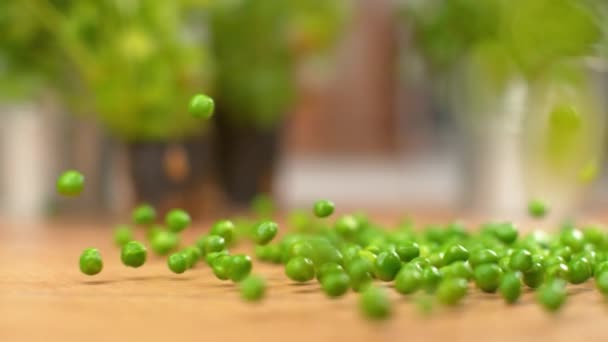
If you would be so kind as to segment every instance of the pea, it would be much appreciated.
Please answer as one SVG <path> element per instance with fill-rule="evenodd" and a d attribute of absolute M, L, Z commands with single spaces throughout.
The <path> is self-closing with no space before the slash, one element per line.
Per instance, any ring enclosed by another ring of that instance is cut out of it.
<path fill-rule="evenodd" d="M 403 267 L 397 275 L 395 279 L 395 289 L 400 293 L 406 295 L 411 294 L 415 292 L 421 288 L 423 280 L 422 272 L 416 267 L 409 266 L 411 267 Z"/>
<path fill-rule="evenodd" d="M 438 252 L 436 253 L 430 254 L 428 258 L 429 262 L 431 265 L 439 268 L 445 265 L 446 265 L 444 254 L 443 252 Z"/>
<path fill-rule="evenodd" d="M 332 215 L 335 209 L 335 206 L 333 202 L 326 200 L 320 200 L 315 203 L 313 208 L 313 212 L 316 216 L 320 218 L 324 218 L 328 217 Z"/>
<path fill-rule="evenodd" d="M 604 295 L 608 295 L 608 272 L 604 271 L 603 272 L 597 275 L 596 276 L 596 286 L 600 292 Z"/>
<path fill-rule="evenodd" d="M 395 277 L 399 271 L 401 267 L 401 261 L 399 257 L 396 252 L 392 251 L 386 251 L 379 254 L 376 259 L 374 271 L 377 278 L 384 281 L 392 281 Z"/>
<path fill-rule="evenodd" d="M 438 286 L 442 279 L 442 275 L 437 268 L 433 266 L 429 266 L 423 270 L 422 279 L 423 286 L 427 293 L 431 293 L 435 292 Z"/>
<path fill-rule="evenodd" d="M 466 279 L 458 278 L 448 278 L 441 281 L 437 289 L 437 297 L 438 301 L 442 304 L 451 306 L 459 304 L 466 295 L 468 290 L 468 285 Z"/>
<path fill-rule="evenodd" d="M 569 273 L 569 281 L 573 284 L 580 284 L 586 282 L 592 275 L 592 267 L 588 260 L 582 256 L 578 258 L 574 258 L 570 261 L 568 265 Z"/>
<path fill-rule="evenodd" d="M 533 265 L 533 261 L 531 253 L 525 249 L 521 249 L 516 251 L 511 255 L 510 260 L 509 266 L 511 270 L 525 272 L 531 269 Z"/>
<path fill-rule="evenodd" d="M 201 94 L 197 94 L 190 99 L 189 108 L 189 112 L 193 117 L 207 120 L 211 118 L 213 114 L 215 108 L 215 104 L 213 99 L 207 95 Z"/>
<path fill-rule="evenodd" d="M 171 255 L 170 255 L 167 261 L 168 266 L 171 271 L 177 274 L 181 274 L 185 272 L 188 267 L 188 262 L 186 258 L 183 253 L 175 253 Z"/>
<path fill-rule="evenodd" d="M 560 235 L 560 242 L 564 245 L 570 247 L 573 252 L 580 252 L 583 248 L 585 242 L 584 235 L 580 230 L 572 228 L 565 228 Z"/>
<path fill-rule="evenodd" d="M 323 277 L 321 283 L 321 287 L 325 294 L 329 297 L 334 298 L 343 296 L 348 290 L 350 286 L 350 279 L 345 272 L 332 272 Z"/>
<path fill-rule="evenodd" d="M 103 261 L 100 252 L 95 248 L 86 248 L 82 253 L 79 260 L 79 266 L 82 273 L 90 276 L 95 275 L 101 272 L 103 268 Z"/>
<path fill-rule="evenodd" d="M 527 271 L 523 273 L 523 281 L 528 287 L 533 288 L 537 288 L 543 283 L 545 276 L 544 269 L 541 263 L 535 262 L 532 267 Z"/>
<path fill-rule="evenodd" d="M 179 244 L 179 236 L 176 234 L 165 230 L 161 230 L 155 234 L 150 242 L 150 246 L 153 251 L 158 255 L 166 255 L 177 248 Z"/>
<path fill-rule="evenodd" d="M 210 234 L 220 236 L 224 239 L 226 246 L 232 243 L 234 239 L 235 231 L 236 228 L 233 222 L 229 220 L 221 220 L 216 222 L 212 227 Z"/>
<path fill-rule="evenodd" d="M 246 278 L 251 272 L 252 268 L 252 264 L 251 259 L 249 256 L 242 254 L 238 254 L 231 257 L 230 263 L 230 267 L 229 271 L 230 279 L 234 282 L 239 282 Z"/>
<path fill-rule="evenodd" d="M 330 263 L 325 263 L 320 266 L 316 272 L 317 280 L 322 283 L 323 278 L 327 275 L 331 274 L 332 273 L 338 273 L 345 272 L 343 267 L 337 263 L 333 262 L 328 262 Z"/>
<path fill-rule="evenodd" d="M 147 204 L 142 204 L 135 208 L 132 214 L 132 218 L 134 223 L 140 225 L 149 225 L 154 223 L 156 219 L 156 211 L 151 205 Z"/>
<path fill-rule="evenodd" d="M 187 268 L 193 268 L 197 263 L 201 257 L 201 253 L 199 249 L 196 247 L 190 246 L 192 247 L 188 247 L 181 251 L 182 255 L 185 257 L 187 264 Z"/>
<path fill-rule="evenodd" d="M 85 178 L 81 173 L 75 170 L 68 170 L 61 174 L 58 178 L 56 184 L 56 189 L 59 194 L 66 196 L 77 196 L 83 191 Z"/>
<path fill-rule="evenodd" d="M 470 266 L 467 262 L 457 261 L 449 265 L 442 267 L 440 270 L 443 278 L 453 277 L 460 278 L 469 279 L 473 278 L 473 271 Z"/>
<path fill-rule="evenodd" d="M 230 275 L 232 263 L 231 256 L 227 254 L 220 254 L 211 260 L 210 264 L 213 272 L 216 277 L 220 280 L 226 280 L 230 279 Z M 220 251 L 215 253 L 221 253 Z"/>
<path fill-rule="evenodd" d="M 596 276 L 604 272 L 608 271 L 608 261 L 603 261 L 598 263 L 597 263 L 594 268 L 594 272 L 593 272 Z"/>
<path fill-rule="evenodd" d="M 205 252 L 206 253 L 220 252 L 226 248 L 226 244 L 224 238 L 220 236 L 216 235 L 210 235 L 205 238 L 203 244 Z"/>
<path fill-rule="evenodd" d="M 274 239 L 277 234 L 278 230 L 278 224 L 274 222 L 270 221 L 265 221 L 258 225 L 257 226 L 254 233 L 254 238 L 255 242 L 259 245 L 265 245 Z"/>
<path fill-rule="evenodd" d="M 114 230 L 114 240 L 115 244 L 119 247 L 123 246 L 130 241 L 133 240 L 133 233 L 130 227 L 126 225 L 118 225 Z"/>
<path fill-rule="evenodd" d="M 557 278 L 550 280 L 542 286 L 539 289 L 537 293 L 537 299 L 539 302 L 547 311 L 554 312 L 560 309 L 566 300 L 567 298 L 566 282 L 564 280 Z"/>
<path fill-rule="evenodd" d="M 511 304 L 517 302 L 521 295 L 521 285 L 520 274 L 511 272 L 506 274 L 503 276 L 499 287 L 499 291 L 506 303 Z"/>
<path fill-rule="evenodd" d="M 165 220 L 166 224 L 170 232 L 178 233 L 184 230 L 191 223 L 191 219 L 189 214 L 185 211 L 181 209 L 173 209 L 167 213 Z"/>
<path fill-rule="evenodd" d="M 387 294 L 386 291 L 378 287 L 372 286 L 368 286 L 361 294 L 359 298 L 359 307 L 364 317 L 374 320 L 380 320 L 387 319 L 392 314 L 392 306 Z"/>
<path fill-rule="evenodd" d="M 570 279 L 569 278 L 569 269 L 567 265 L 563 263 L 557 263 L 559 264 L 554 264 L 547 267 L 545 274 L 545 278 L 547 279 L 556 278 L 560 278 L 566 280 Z"/>
<path fill-rule="evenodd" d="M 313 262 L 309 259 L 301 256 L 298 256 L 293 258 L 286 264 L 285 268 L 285 272 L 289 279 L 298 282 L 306 282 L 312 280 L 315 276 L 315 271 Z"/>
<path fill-rule="evenodd" d="M 475 268 L 480 265 L 485 264 L 492 263 L 497 264 L 499 259 L 497 253 L 490 249 L 478 249 L 472 251 L 468 260 L 471 266 L 471 267 Z"/>
<path fill-rule="evenodd" d="M 335 224 L 335 229 L 343 238 L 347 239 L 351 239 L 357 234 L 359 227 L 359 222 L 354 216 L 350 215 L 340 217 Z"/>
<path fill-rule="evenodd" d="M 474 271 L 474 276 L 475 282 L 478 288 L 485 292 L 489 293 L 493 293 L 497 290 L 500 285 L 501 279 L 503 273 L 502 269 L 498 265 L 490 263 L 491 264 L 484 264 L 477 267 Z"/>
<path fill-rule="evenodd" d="M 141 243 L 137 241 L 130 241 L 122 247 L 121 254 L 121 260 L 124 265 L 130 267 L 137 268 L 141 266 L 146 262 L 147 254 L 147 250 L 145 246 Z"/>
<path fill-rule="evenodd" d="M 205 256 L 205 260 L 208 265 L 213 267 L 213 264 L 216 259 L 222 256 L 228 256 L 229 254 L 230 253 L 226 250 L 223 250 L 219 252 L 213 252 L 209 253 Z"/>
<path fill-rule="evenodd" d="M 530 202 L 528 206 L 528 211 L 530 215 L 531 216 L 535 218 L 541 218 L 545 216 L 549 210 L 549 208 L 547 204 L 546 203 L 539 199 L 535 199 L 531 201 Z"/>
<path fill-rule="evenodd" d="M 351 281 L 351 286 L 355 291 L 359 291 L 366 287 L 373 280 L 372 275 L 372 268 L 370 263 L 366 260 L 358 258 L 352 262 L 347 270 L 349 277 Z"/>
<path fill-rule="evenodd" d="M 565 260 L 564 261 L 568 262 L 572 256 L 573 253 L 571 248 L 568 246 L 564 246 L 553 250 L 553 252 L 552 252 L 554 256 L 559 256 L 563 258 Z"/>
<path fill-rule="evenodd" d="M 449 246 L 444 253 L 444 261 L 446 265 L 448 265 L 456 261 L 467 261 L 469 257 L 469 251 L 463 246 L 456 243 Z"/>
<path fill-rule="evenodd" d="M 250 275 L 239 283 L 241 298 L 246 301 L 253 302 L 261 301 L 264 297 L 266 292 L 266 283 L 264 279 L 258 276 Z"/>
<path fill-rule="evenodd" d="M 506 244 L 510 244 L 514 243 L 517 239 L 518 235 L 518 230 L 512 223 L 508 222 L 500 224 L 496 227 L 494 231 L 494 235 L 501 241 Z"/>
<path fill-rule="evenodd" d="M 583 231 L 583 237 L 585 242 L 596 246 L 601 247 L 605 246 L 606 240 L 606 235 L 601 227 L 596 225 L 592 225 L 587 227 Z"/>
<path fill-rule="evenodd" d="M 402 262 L 408 262 L 416 258 L 420 255 L 420 250 L 419 246 L 416 242 L 410 241 L 406 241 L 401 243 L 396 246 L 395 251 L 399 256 Z"/>

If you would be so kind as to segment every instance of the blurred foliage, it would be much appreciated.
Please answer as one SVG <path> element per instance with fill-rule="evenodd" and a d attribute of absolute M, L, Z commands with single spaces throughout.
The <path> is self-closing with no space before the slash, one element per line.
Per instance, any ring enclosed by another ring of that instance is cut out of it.
<path fill-rule="evenodd" d="M 211 0 L 211 23 L 212 49 L 216 63 L 216 96 L 222 115 L 227 115 L 232 122 L 263 128 L 271 128 L 279 122 L 293 101 L 295 90 L 294 78 L 295 66 L 299 58 L 326 52 L 333 46 L 344 24 L 346 10 L 345 2 L 338 0 L 313 1 L 305 0 L 263 0 Z"/>
<path fill-rule="evenodd" d="M 602 38 L 602 29 L 606 30 L 604 16 L 599 15 L 597 9 L 606 6 L 604 0 L 416 0 L 404 2 L 403 12 L 405 20 L 411 25 L 416 45 L 427 61 L 432 71 L 441 72 L 454 68 L 465 59 L 474 56 L 475 61 L 482 63 L 482 67 L 489 67 L 495 70 L 486 70 L 495 73 L 493 77 L 498 82 L 504 81 L 505 74 L 520 73 L 530 78 L 537 77 L 554 63 L 558 63 L 563 59 L 588 55 L 596 51 Z"/>

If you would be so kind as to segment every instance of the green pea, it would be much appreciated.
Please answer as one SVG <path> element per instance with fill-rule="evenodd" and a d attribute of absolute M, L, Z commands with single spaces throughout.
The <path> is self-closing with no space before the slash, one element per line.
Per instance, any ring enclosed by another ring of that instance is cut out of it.
<path fill-rule="evenodd" d="M 56 183 L 56 189 L 59 194 L 66 196 L 77 196 L 83 191 L 84 187 L 85 177 L 79 172 L 75 170 L 68 170 L 59 176 Z"/>
<path fill-rule="evenodd" d="M 226 250 L 224 250 L 217 252 L 213 252 L 209 253 L 205 256 L 205 260 L 206 262 L 209 266 L 213 266 L 214 261 L 218 258 L 222 256 L 228 256 L 229 254 L 230 253 Z"/>
<path fill-rule="evenodd" d="M 511 304 L 517 302 L 521 295 L 521 285 L 520 274 L 512 272 L 504 275 L 500 283 L 499 291 L 506 303 Z"/>
<path fill-rule="evenodd" d="M 349 266 L 349 268 L 347 269 L 349 277 L 351 281 L 351 286 L 355 291 L 359 291 L 366 287 L 367 285 L 371 283 L 373 279 L 372 274 L 372 269 L 371 265 L 367 260 L 359 258 L 354 260 Z"/>
<path fill-rule="evenodd" d="M 463 246 L 456 243 L 449 246 L 444 253 L 444 261 L 446 265 L 448 265 L 456 261 L 467 261 L 469 257 L 469 251 Z"/>
<path fill-rule="evenodd" d="M 496 252 L 490 249 L 479 249 L 471 251 L 468 261 L 472 267 L 475 268 L 480 265 L 490 263 L 497 264 L 499 260 L 498 256 Z"/>
<path fill-rule="evenodd" d="M 220 236 L 225 240 L 226 246 L 232 243 L 234 239 L 235 231 L 236 228 L 233 222 L 229 220 L 221 220 L 216 222 L 212 227 L 210 234 Z"/>
<path fill-rule="evenodd" d="M 559 256 L 563 258 L 565 262 L 568 262 L 571 258 L 573 253 L 571 248 L 568 246 L 563 246 L 552 251 L 552 254 L 555 256 Z"/>
<path fill-rule="evenodd" d="M 211 118 L 213 114 L 215 108 L 215 104 L 213 99 L 207 95 L 201 94 L 197 94 L 190 99 L 189 108 L 189 112 L 193 117 L 207 120 Z"/>
<path fill-rule="evenodd" d="M 293 258 L 286 264 L 285 268 L 285 272 L 289 279 L 298 282 L 306 282 L 314 279 L 315 275 L 315 270 L 313 262 L 309 259 L 301 256 L 298 256 Z"/>
<path fill-rule="evenodd" d="M 118 225 L 114 230 L 114 241 L 117 246 L 120 247 L 124 246 L 128 242 L 133 240 L 133 232 L 131 228 L 129 226 L 125 225 Z"/>
<path fill-rule="evenodd" d="M 510 257 L 510 261 L 509 266 L 511 270 L 525 272 L 531 269 L 533 265 L 533 261 L 531 253 L 525 249 L 521 249 L 514 252 Z"/>
<path fill-rule="evenodd" d="M 428 260 L 431 265 L 439 268 L 444 266 L 446 264 L 443 252 L 438 252 L 432 254 L 428 256 Z"/>
<path fill-rule="evenodd" d="M 147 250 L 145 246 L 141 243 L 137 241 L 130 241 L 122 247 L 121 252 L 121 260 L 124 265 L 130 267 L 137 268 L 141 266 L 146 262 L 147 254 Z"/>
<path fill-rule="evenodd" d="M 466 295 L 468 290 L 468 285 L 466 279 L 458 278 L 448 278 L 441 281 L 437 289 L 437 297 L 438 301 L 442 304 L 451 306 L 459 304 Z"/>
<path fill-rule="evenodd" d="M 494 231 L 494 235 L 501 241 L 506 244 L 510 244 L 514 243 L 517 239 L 518 235 L 518 230 L 512 223 L 508 222 L 500 224 L 496 227 Z"/>
<path fill-rule="evenodd" d="M 600 262 L 595 265 L 593 273 L 597 276 L 598 275 L 607 271 L 608 271 L 608 261 L 603 261 L 601 262 Z"/>
<path fill-rule="evenodd" d="M 183 253 L 174 253 L 168 257 L 167 262 L 169 269 L 173 272 L 177 274 L 181 274 L 185 272 L 188 267 L 188 263 L 187 259 L 184 255 Z"/>
<path fill-rule="evenodd" d="M 231 257 L 230 272 L 230 279 L 234 282 L 239 282 L 246 278 L 251 272 L 252 268 L 252 263 L 251 258 L 247 255 L 242 254 L 238 254 Z"/>
<path fill-rule="evenodd" d="M 90 276 L 95 275 L 101 272 L 103 268 L 103 262 L 102 257 L 98 249 L 94 248 L 86 248 L 82 253 L 79 260 L 79 266 L 82 273 Z"/>
<path fill-rule="evenodd" d="M 539 199 L 535 199 L 531 201 L 530 202 L 528 206 L 528 211 L 530 215 L 531 216 L 535 218 L 541 218 L 545 216 L 549 210 L 549 208 L 547 204 Z"/>
<path fill-rule="evenodd" d="M 559 263 L 557 264 L 553 264 L 548 266 L 545 273 L 545 278 L 547 279 L 558 278 L 562 279 L 567 280 L 570 278 L 569 273 L 569 269 L 567 265 L 563 263 Z"/>
<path fill-rule="evenodd" d="M 208 235 L 204 240 L 203 244 L 205 252 L 205 253 L 209 254 L 207 253 L 219 252 L 225 249 L 226 249 L 226 244 L 224 238 L 220 236 L 216 235 Z"/>
<path fill-rule="evenodd" d="M 173 209 L 167 213 L 165 220 L 166 224 L 170 232 L 178 233 L 184 230 L 191 223 L 191 219 L 189 214 L 185 211 L 181 209 Z"/>
<path fill-rule="evenodd" d="M 489 293 L 493 293 L 497 290 L 500 285 L 501 279 L 503 272 L 501 268 L 498 265 L 490 263 L 491 264 L 483 264 L 474 269 L 474 276 L 475 282 L 478 288 L 485 292 Z"/>
<path fill-rule="evenodd" d="M 335 224 L 335 229 L 343 238 L 348 239 L 352 239 L 357 233 L 359 229 L 359 222 L 354 216 L 350 215 L 340 217 Z"/>
<path fill-rule="evenodd" d="M 569 273 L 569 281 L 573 284 L 580 284 L 586 282 L 592 275 L 593 270 L 591 265 L 587 259 L 583 257 L 577 257 L 579 258 L 574 258 L 570 261 L 568 265 Z"/>
<path fill-rule="evenodd" d="M 541 263 L 535 262 L 531 268 L 527 271 L 523 273 L 523 282 L 529 287 L 534 289 L 539 287 L 543 283 L 545 276 L 544 268 Z"/>
<path fill-rule="evenodd" d="M 359 298 L 359 307 L 364 317 L 374 320 L 380 320 L 387 319 L 392 314 L 392 306 L 387 294 L 386 291 L 378 287 L 372 286 L 368 286 L 361 294 Z"/>
<path fill-rule="evenodd" d="M 469 279 L 473 278 L 473 271 L 468 263 L 463 261 L 457 261 L 449 265 L 442 267 L 440 270 L 443 278 L 451 277 Z"/>
<path fill-rule="evenodd" d="M 161 230 L 155 234 L 150 242 L 150 246 L 153 251 L 158 255 L 166 255 L 177 248 L 179 244 L 180 240 L 178 235 L 169 231 Z"/>
<path fill-rule="evenodd" d="M 256 302 L 261 300 L 264 298 L 266 290 L 266 283 L 264 279 L 258 276 L 250 275 L 239 283 L 241 298 L 246 301 L 252 302 Z"/>
<path fill-rule="evenodd" d="M 562 244 L 571 248 L 573 252 L 580 252 L 583 248 L 585 242 L 584 235 L 580 230 L 572 228 L 564 229 L 560 235 L 560 241 Z"/>
<path fill-rule="evenodd" d="M 606 242 L 606 235 L 603 228 L 599 226 L 595 225 L 591 225 L 586 227 L 583 231 L 583 237 L 585 242 L 597 246 L 601 247 L 605 246 Z"/>
<path fill-rule="evenodd" d="M 375 264 L 374 272 L 377 278 L 383 281 L 392 281 L 395 277 L 401 268 L 401 261 L 399 257 L 396 252 L 392 251 L 386 251 L 382 252 L 377 256 Z"/>
<path fill-rule="evenodd" d="M 277 234 L 278 230 L 278 224 L 274 222 L 270 221 L 265 221 L 260 224 L 255 228 L 254 237 L 256 244 L 261 245 L 266 245 L 274 239 Z"/>
<path fill-rule="evenodd" d="M 313 212 L 316 216 L 320 218 L 324 218 L 328 217 L 332 215 L 335 209 L 335 207 L 334 203 L 328 200 L 320 200 L 315 203 L 313 208 Z"/>
<path fill-rule="evenodd" d="M 420 250 L 419 246 L 416 242 L 410 241 L 406 241 L 398 244 L 395 249 L 396 252 L 399 256 L 402 262 L 408 262 L 416 258 L 420 255 Z"/>
<path fill-rule="evenodd" d="M 564 280 L 557 278 L 548 280 L 545 284 L 541 286 L 537 292 L 537 299 L 539 302 L 547 311 L 554 312 L 560 309 L 566 300 L 567 298 L 566 282 Z"/>
<path fill-rule="evenodd" d="M 338 273 L 345 272 L 343 267 L 337 263 L 333 262 L 329 262 L 321 265 L 316 272 L 317 279 L 321 284 L 324 277 L 332 273 Z"/>
<path fill-rule="evenodd" d="M 220 252 L 214 252 L 217 253 L 221 253 L 212 259 L 210 263 L 213 272 L 216 277 L 220 280 L 226 280 L 230 279 L 230 274 L 231 270 L 232 262 L 231 256 L 227 254 L 223 254 Z"/>
<path fill-rule="evenodd" d="M 154 223 L 156 219 L 156 211 L 151 205 L 147 204 L 141 204 L 133 210 L 132 217 L 134 223 L 140 225 L 149 225 Z"/>
<path fill-rule="evenodd" d="M 400 293 L 406 295 L 411 294 L 415 292 L 421 288 L 423 280 L 422 272 L 416 267 L 409 266 L 411 267 L 403 267 L 397 275 L 395 279 L 395 289 Z"/>
<path fill-rule="evenodd" d="M 596 286 L 601 293 L 606 296 L 608 295 L 608 272 L 604 271 L 598 275 L 596 275 Z"/>
<path fill-rule="evenodd" d="M 433 266 L 429 266 L 423 270 L 422 279 L 423 287 L 427 293 L 431 293 L 435 292 L 438 286 L 442 279 L 442 275 L 437 268 Z"/>
<path fill-rule="evenodd" d="M 185 258 L 187 262 L 187 268 L 193 268 L 197 263 L 201 257 L 201 253 L 199 249 L 196 247 L 190 246 L 192 247 L 188 247 L 181 251 L 182 254 Z"/>
<path fill-rule="evenodd" d="M 325 294 L 329 297 L 334 298 L 343 296 L 348 290 L 350 286 L 350 279 L 345 272 L 331 272 L 323 277 L 321 283 L 321 287 Z"/>

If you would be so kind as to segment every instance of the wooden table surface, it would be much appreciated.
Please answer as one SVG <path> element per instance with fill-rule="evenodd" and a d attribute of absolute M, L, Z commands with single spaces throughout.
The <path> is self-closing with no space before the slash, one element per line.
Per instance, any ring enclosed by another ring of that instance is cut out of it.
<path fill-rule="evenodd" d="M 338 300 L 327 299 L 320 291 L 316 283 L 296 285 L 288 281 L 280 267 L 254 263 L 254 272 L 267 277 L 269 284 L 266 300 L 258 304 L 243 303 L 234 284 L 216 280 L 208 267 L 200 266 L 182 275 L 174 275 L 169 272 L 163 259 L 152 257 L 144 267 L 137 269 L 126 268 L 120 263 L 118 250 L 112 246 L 110 230 L 77 225 L 5 225 L 0 227 L 0 341 L 316 341 L 444 341 L 608 341 L 608 305 L 592 287 L 591 283 L 570 288 L 571 296 L 564 309 L 557 315 L 548 314 L 537 306 L 531 293 L 526 293 L 519 304 L 507 307 L 499 298 L 473 290 L 462 306 L 454 309 L 441 308 L 429 316 L 421 315 L 409 298 L 402 297 L 389 288 L 394 305 L 394 318 L 384 322 L 368 322 L 360 316 L 357 306 L 357 296 L 353 292 Z M 99 247 L 104 258 L 104 271 L 96 277 L 83 276 L 78 269 L 78 258 L 84 247 Z M 194 235 L 188 237 L 192 242 Z"/>

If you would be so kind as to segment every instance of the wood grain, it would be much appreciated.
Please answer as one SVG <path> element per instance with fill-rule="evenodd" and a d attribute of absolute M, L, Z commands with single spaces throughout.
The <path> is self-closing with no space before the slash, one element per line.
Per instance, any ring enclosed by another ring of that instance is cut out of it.
<path fill-rule="evenodd" d="M 261 303 L 252 304 L 241 301 L 237 290 L 233 284 L 216 280 L 207 266 L 201 266 L 183 275 L 171 275 L 163 259 L 153 257 L 142 269 L 129 269 L 122 266 L 117 249 L 111 243 L 111 232 L 107 229 L 68 225 L 8 226 L 0 226 L 0 341 L 276 341 L 520 341 L 607 341 L 608 305 L 594 289 L 592 283 L 570 288 L 571 296 L 564 310 L 556 315 L 547 314 L 535 304 L 533 295 L 527 292 L 520 303 L 514 306 L 506 306 L 498 297 L 473 291 L 461 307 L 454 309 L 439 308 L 430 316 L 422 316 L 411 301 L 389 289 L 395 305 L 393 318 L 385 322 L 368 322 L 359 315 L 356 294 L 352 293 L 339 300 L 326 299 L 316 284 L 294 285 L 286 279 L 280 267 L 254 264 L 254 272 L 267 277 L 269 285 L 267 298 Z M 77 265 L 80 252 L 89 245 L 99 248 L 104 256 L 105 266 L 102 274 L 89 278 L 79 273 Z M 193 241 L 194 231 L 186 239 Z"/>

